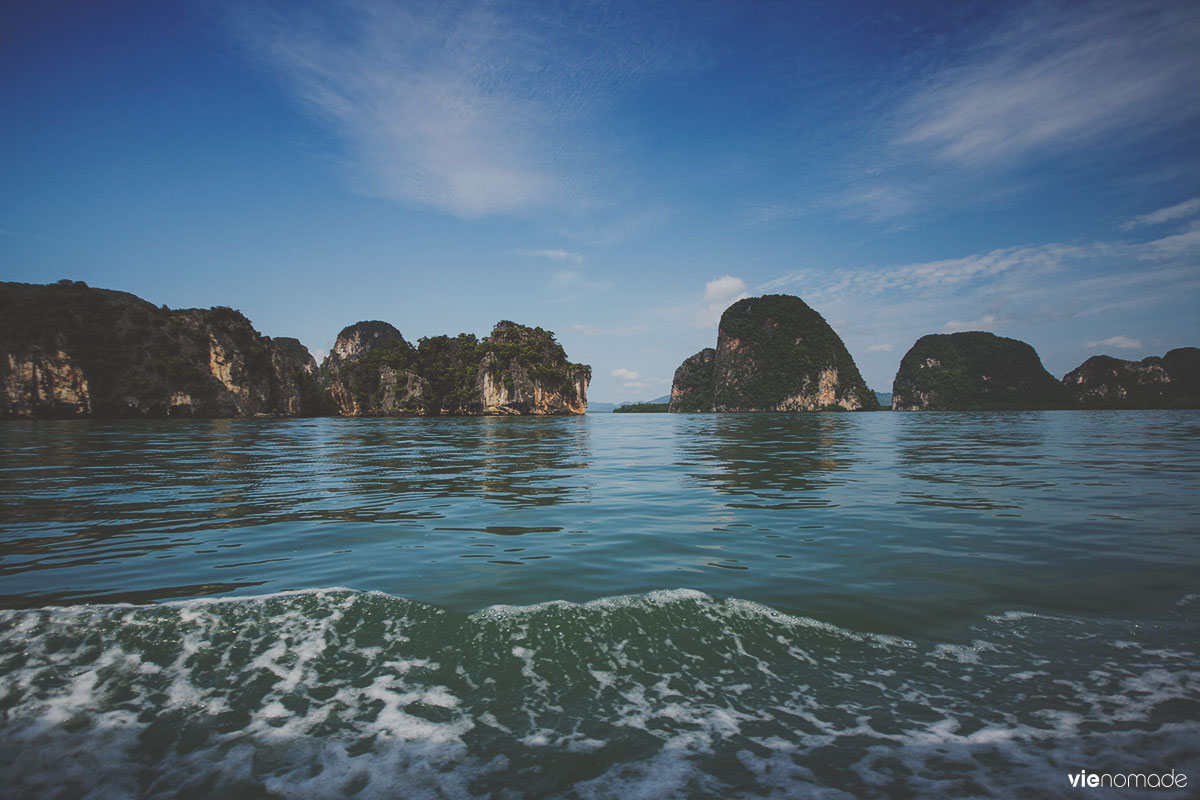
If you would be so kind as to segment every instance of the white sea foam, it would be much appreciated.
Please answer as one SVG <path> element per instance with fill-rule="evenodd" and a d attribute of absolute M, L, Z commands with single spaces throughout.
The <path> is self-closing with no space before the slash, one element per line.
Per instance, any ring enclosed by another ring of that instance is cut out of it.
<path fill-rule="evenodd" d="M 251 786 L 283 796 L 428 797 L 492 793 L 535 783 L 537 794 L 601 797 L 700 796 L 746 792 L 765 797 L 975 794 L 1054 796 L 1067 764 L 1162 765 L 1196 769 L 1200 729 L 1189 710 L 1200 706 L 1200 667 L 1191 651 L 1146 637 L 1116 643 L 1065 618 L 1005 614 L 982 623 L 970 643 L 925 644 L 843 630 L 743 601 L 719 600 L 688 590 L 527 607 L 497 607 L 463 618 L 382 594 L 325 590 L 145 607 L 121 606 L 0 612 L 0 697 L 9 709 L 0 725 L 0 777 L 19 797 L 52 794 L 67 787 L 81 796 L 167 796 L 171 793 Z M 557 773 L 542 772 L 545 763 L 566 764 Z"/>

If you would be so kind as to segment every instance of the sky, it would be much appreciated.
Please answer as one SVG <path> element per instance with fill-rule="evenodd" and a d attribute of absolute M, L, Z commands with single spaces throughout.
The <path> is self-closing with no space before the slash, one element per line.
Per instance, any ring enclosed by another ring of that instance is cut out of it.
<path fill-rule="evenodd" d="M 671 2 L 277 2 L 181 0 L 74 2 L 0 4 L 0 280 L 46 283 L 69 277 L 173 307 L 233 306 L 269 336 L 296 336 L 321 360 L 343 327 L 368 318 L 389 321 L 409 339 L 466 331 L 484 337 L 501 318 L 552 330 L 571 359 L 593 366 L 590 400 L 614 402 L 664 396 L 680 361 L 715 342 L 720 313 L 737 298 L 772 293 L 796 294 L 825 317 L 842 337 L 871 388 L 888 392 L 903 353 L 923 334 L 982 329 L 1029 342 L 1058 378 L 1095 353 L 1137 359 L 1200 343 L 1200 9 L 1196 2 Z"/>

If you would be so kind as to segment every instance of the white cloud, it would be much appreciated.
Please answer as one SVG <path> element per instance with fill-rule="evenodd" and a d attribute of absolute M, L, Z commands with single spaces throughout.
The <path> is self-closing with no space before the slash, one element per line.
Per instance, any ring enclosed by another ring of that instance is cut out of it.
<path fill-rule="evenodd" d="M 516 249 L 511 252 L 515 255 L 527 257 L 542 258 L 559 261 L 565 261 L 582 262 L 583 257 L 580 253 L 558 249 Z"/>
<path fill-rule="evenodd" d="M 1120 131 L 1139 136 L 1195 117 L 1200 103 L 1200 29 L 1193 9 L 1186 3 L 1130 3 L 1125 0 L 1099 0 L 1084 4 L 1035 4 L 1017 9 L 966 56 L 927 78 L 899 111 L 900 144 L 929 148 L 938 159 L 966 167 L 1028 159 L 1046 152 L 1070 149 Z"/>
<path fill-rule="evenodd" d="M 1172 206 L 1160 209 L 1153 212 L 1128 219 L 1120 224 L 1120 228 L 1127 231 L 1142 226 L 1155 225 L 1187 218 L 1200 214 L 1200 198 L 1193 198 Z"/>
<path fill-rule="evenodd" d="M 725 309 L 738 300 L 748 297 L 746 285 L 742 279 L 727 274 L 706 283 L 702 301 L 707 305 L 693 315 L 693 324 L 699 328 L 708 328 L 716 325 Z"/>
<path fill-rule="evenodd" d="M 893 346 L 887 342 L 883 344 L 877 344 L 869 346 L 866 352 L 870 353 L 879 352 L 892 352 Z"/>
<path fill-rule="evenodd" d="M 743 280 L 727 274 L 721 277 L 708 282 L 705 287 L 704 298 L 705 302 L 725 302 L 744 294 L 747 287 Z"/>
<path fill-rule="evenodd" d="M 666 383 L 663 379 L 643 375 L 637 371 L 622 367 L 611 371 L 611 376 L 620 382 L 622 390 L 642 390 Z"/>
<path fill-rule="evenodd" d="M 1140 257 L 1144 260 L 1155 260 L 1178 257 L 1189 254 L 1195 255 L 1200 254 L 1200 221 L 1193 221 L 1187 228 L 1180 232 L 1164 236 L 1147 243 Z"/>
<path fill-rule="evenodd" d="M 1102 347 L 1112 347 L 1118 349 L 1139 349 L 1143 346 L 1140 340 L 1130 338 L 1124 335 L 1117 335 L 1102 340 L 1085 342 L 1085 346 L 1089 348 Z"/>

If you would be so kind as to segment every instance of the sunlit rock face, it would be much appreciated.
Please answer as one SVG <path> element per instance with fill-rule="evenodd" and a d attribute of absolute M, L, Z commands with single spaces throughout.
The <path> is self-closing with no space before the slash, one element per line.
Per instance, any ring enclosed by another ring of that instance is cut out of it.
<path fill-rule="evenodd" d="M 298 339 L 263 337 L 240 312 L 225 307 L 175 310 L 155 306 L 131 294 L 91 288 L 80 282 L 63 281 L 49 286 L 0 282 L 0 417 L 224 417 L 316 415 L 377 416 L 478 414 L 523 415 L 585 414 L 591 368 L 570 362 L 551 332 L 503 320 L 483 341 L 470 334 L 424 338 L 415 347 L 387 322 L 367 321 L 344 328 L 321 368 Z"/>
<path fill-rule="evenodd" d="M 1200 349 L 1193 347 L 1173 349 L 1161 357 L 1149 357 L 1138 361 L 1124 360 L 1104 355 L 1093 356 L 1063 377 L 1062 383 L 1076 405 L 1083 408 L 1200 408 Z"/>
<path fill-rule="evenodd" d="M 320 379 L 332 401 L 334 412 L 344 416 L 391 416 L 424 412 L 428 385 L 415 371 L 417 364 L 417 351 L 394 326 L 382 321 L 364 321 L 346 327 L 339 334 L 332 349 L 320 368 Z"/>
<path fill-rule="evenodd" d="M 962 332 L 928 335 L 918 340 L 903 357 L 893 385 L 893 411 L 945 410 L 995 410 L 1050 409 L 1070 407 L 1071 402 L 1061 385 L 1043 366 L 1034 348 L 1024 342 L 986 332 Z"/>
<path fill-rule="evenodd" d="M 359 323 L 344 329 L 321 370 L 322 380 L 334 401 L 337 413 L 348 416 L 435 415 L 553 415 L 586 413 L 590 367 L 570 363 L 550 332 L 505 321 L 498 323 L 489 336 L 481 340 L 469 334 L 423 338 L 413 348 L 393 326 L 378 321 Z"/>
<path fill-rule="evenodd" d="M 59 350 L 52 353 L 28 352 L 20 356 L 8 352 L 2 387 L 5 416 L 28 417 L 78 417 L 91 415 L 91 404 L 87 381 L 81 369 L 73 363 L 65 352 Z"/>
<path fill-rule="evenodd" d="M 171 310 L 151 304 L 131 294 L 88 287 L 80 282 L 63 281 L 49 285 L 0 283 L 0 417 L 260 416 L 317 413 L 319 403 L 312 357 L 295 339 L 277 342 L 258 333 L 243 315 L 229 308 Z"/>
<path fill-rule="evenodd" d="M 676 372 L 670 400 L 670 411 L 763 412 L 831 410 L 874 410 L 879 407 L 873 392 L 868 389 L 842 340 L 822 316 L 797 297 L 786 295 L 769 295 L 739 301 L 725 310 L 719 326 L 716 348 L 703 350 L 686 360 Z"/>

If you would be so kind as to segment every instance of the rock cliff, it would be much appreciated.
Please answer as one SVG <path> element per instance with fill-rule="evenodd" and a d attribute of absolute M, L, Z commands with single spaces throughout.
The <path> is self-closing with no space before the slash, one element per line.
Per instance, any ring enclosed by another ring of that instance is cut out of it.
<path fill-rule="evenodd" d="M 670 402 L 671 411 L 707 411 L 730 412 L 753 411 L 872 410 L 879 408 L 873 393 L 868 389 L 842 340 L 822 317 L 799 298 L 787 295 L 771 295 L 741 300 L 729 307 L 722 316 L 715 350 L 703 350 L 685 361 L 676 372 Z"/>
<path fill-rule="evenodd" d="M 171 310 L 155 306 L 129 293 L 91 288 L 81 282 L 62 281 L 51 285 L 0 283 L 0 417 L 52 417 L 229 416 L 296 415 L 317 413 L 320 402 L 311 357 L 295 339 L 278 342 L 258 333 L 243 315 L 229 308 Z"/>
<path fill-rule="evenodd" d="M 321 366 L 321 382 L 331 396 L 335 412 L 344 416 L 383 416 L 422 412 L 430 386 L 416 373 L 417 351 L 391 324 L 379 321 L 363 321 L 347 327 L 340 332 L 330 353 Z"/>
<path fill-rule="evenodd" d="M 712 412 L 713 398 L 714 359 L 717 351 L 713 348 L 705 348 L 687 359 L 675 370 L 668 407 L 670 412 Z"/>
<path fill-rule="evenodd" d="M 590 367 L 569 363 L 562 348 L 547 331 L 502 320 L 483 341 L 470 334 L 422 338 L 414 349 L 393 326 L 380 322 L 362 322 L 344 329 L 321 369 L 322 380 L 336 403 L 338 413 L 349 416 L 440 415 L 536 415 L 585 414 Z"/>
<path fill-rule="evenodd" d="M 1200 348 L 1187 347 L 1171 350 L 1162 357 L 1149 357 L 1138 362 L 1119 359 L 1104 355 L 1093 356 L 1065 376 L 1062 382 L 1075 404 L 1082 408 L 1200 408 Z"/>
<path fill-rule="evenodd" d="M 927 335 L 918 340 L 903 357 L 893 385 L 893 409 L 899 411 L 934 410 L 1003 410 L 1068 408 L 1072 404 L 1061 384 L 1045 370 L 1034 348 L 1024 342 L 984 332 L 962 332 Z"/>

